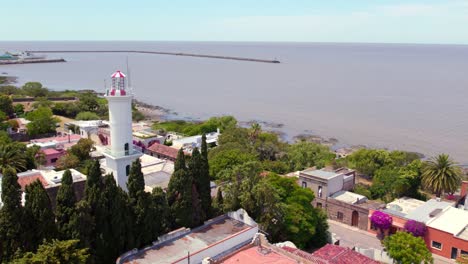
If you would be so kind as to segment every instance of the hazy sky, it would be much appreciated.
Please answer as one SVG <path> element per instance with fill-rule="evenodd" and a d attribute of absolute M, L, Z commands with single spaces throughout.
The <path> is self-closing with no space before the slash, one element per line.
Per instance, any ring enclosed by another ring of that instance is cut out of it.
<path fill-rule="evenodd" d="M 179 40 L 202 41 L 290 41 L 323 42 L 376 42 L 409 43 L 445 43 L 468 44 L 468 0 L 268 0 L 95 0 L 81 0 L 77 1 L 61 0 L 1 0 L 0 5 L 0 40 Z"/>

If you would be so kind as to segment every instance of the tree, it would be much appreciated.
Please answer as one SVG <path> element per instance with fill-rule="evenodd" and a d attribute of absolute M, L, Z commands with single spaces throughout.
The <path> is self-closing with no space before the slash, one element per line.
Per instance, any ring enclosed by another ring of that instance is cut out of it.
<path fill-rule="evenodd" d="M 79 96 L 79 108 L 83 111 L 91 112 L 95 112 L 99 109 L 99 105 L 97 97 L 95 94 L 88 92 L 86 93 L 84 93 Z"/>
<path fill-rule="evenodd" d="M 441 154 L 436 157 L 432 158 L 424 164 L 422 171 L 422 182 L 424 186 L 436 194 L 437 197 L 440 197 L 442 193 L 447 192 L 452 193 L 456 191 L 460 185 L 462 172 L 460 167 L 446 154 Z"/>
<path fill-rule="evenodd" d="M 407 232 L 411 233 L 413 236 L 418 237 L 424 237 L 425 234 L 427 230 L 426 226 L 424 223 L 413 220 L 409 220 L 405 223 L 404 228 L 404 230 Z"/>
<path fill-rule="evenodd" d="M 21 248 L 23 244 L 22 235 L 24 231 L 20 223 L 22 223 L 23 209 L 21 205 L 21 197 L 22 193 L 20 185 L 18 183 L 18 178 L 14 169 L 10 168 L 3 169 L 3 174 L 1 186 L 2 190 L 1 195 L 3 205 L 0 210 L 0 262 L 6 262 L 12 258 L 17 249 Z"/>
<path fill-rule="evenodd" d="M 26 160 L 24 154 L 18 146 L 17 143 L 11 143 L 7 144 L 0 144 L 0 169 L 12 168 L 13 169 L 17 171 L 22 171 L 26 169 Z"/>
<path fill-rule="evenodd" d="M 384 150 L 360 149 L 347 157 L 348 165 L 352 168 L 358 170 L 362 174 L 372 178 L 377 170 L 382 167 L 387 166 L 392 164 L 393 162 L 388 151 Z"/>
<path fill-rule="evenodd" d="M 127 186 L 130 199 L 135 200 L 132 202 L 136 202 L 140 195 L 140 194 L 144 192 L 145 186 L 144 176 L 141 170 L 141 163 L 140 159 L 136 159 L 132 164 L 130 170 L 130 172 L 128 178 Z"/>
<path fill-rule="evenodd" d="M 210 187 L 210 183 L 209 179 L 203 178 L 207 175 L 202 175 L 202 160 L 201 155 L 197 147 L 192 152 L 191 158 L 188 164 L 188 172 L 192 181 L 191 183 L 186 182 L 191 185 L 192 191 L 192 223 L 194 225 L 198 225 L 208 218 L 207 217 L 208 210 L 211 211 L 211 197 L 209 201 L 210 203 L 209 205 L 204 205 L 205 207 L 204 209 L 201 198 L 202 196 L 206 197 L 206 194 L 201 194 L 202 191 L 206 192 L 210 196 L 211 196 Z"/>
<path fill-rule="evenodd" d="M 188 171 L 185 162 L 185 155 L 182 149 L 180 149 L 174 166 L 174 172 L 171 177 L 168 187 L 167 195 L 174 226 L 172 227 L 193 227 L 192 202 L 192 185 L 193 181 L 191 175 Z"/>
<path fill-rule="evenodd" d="M 64 240 L 73 238 L 73 232 L 71 224 L 71 220 L 73 216 L 76 212 L 75 210 L 76 202 L 76 198 L 73 186 L 73 180 L 72 175 L 70 170 L 66 170 L 62 176 L 61 185 L 57 193 L 56 200 L 56 206 L 55 210 L 56 220 L 57 229 L 58 229 L 59 238 Z"/>
<path fill-rule="evenodd" d="M 28 135 L 35 135 L 44 134 L 48 133 L 55 132 L 56 124 L 59 120 L 53 116 L 51 109 L 46 107 L 40 107 L 35 110 L 26 114 L 26 118 L 32 122 L 26 125 L 28 130 Z"/>
<path fill-rule="evenodd" d="M 86 138 L 81 138 L 75 145 L 70 148 L 69 153 L 70 153 L 74 155 L 82 162 L 90 159 L 90 152 L 94 151 L 95 150 L 94 146 L 94 142 L 90 139 Z"/>
<path fill-rule="evenodd" d="M 40 107 L 44 107 L 49 108 L 53 105 L 53 102 L 48 100 L 46 97 L 37 97 L 39 98 L 35 98 L 35 100 L 33 104 L 32 103 L 32 107 L 36 109 Z"/>
<path fill-rule="evenodd" d="M 94 242 L 96 223 L 95 218 L 91 211 L 92 208 L 87 200 L 83 199 L 84 200 L 79 201 L 76 205 L 75 211 L 70 221 L 70 229 L 72 232 L 72 238 L 78 240 L 80 247 L 85 247 L 89 248 Z"/>
<path fill-rule="evenodd" d="M 219 215 L 223 213 L 224 204 L 224 200 L 222 192 L 222 188 L 220 186 L 217 191 L 216 199 L 215 200 L 213 206 L 213 210 L 216 215 Z"/>
<path fill-rule="evenodd" d="M 20 115 L 24 114 L 24 108 L 23 104 L 19 103 L 15 105 L 14 106 L 14 114 L 15 112 L 16 116 L 20 116 Z"/>
<path fill-rule="evenodd" d="M 44 152 L 42 151 L 41 150 L 40 146 L 34 145 L 32 146 L 27 148 L 24 146 L 25 150 L 24 153 L 26 164 L 26 169 L 28 170 L 35 169 L 40 166 L 45 164 L 46 162 L 46 158 Z"/>
<path fill-rule="evenodd" d="M 420 263 L 422 262 L 426 264 L 433 263 L 433 258 L 431 252 L 428 250 L 424 241 L 421 237 L 415 237 L 409 233 L 405 232 L 397 232 L 397 233 L 388 237 L 384 241 L 384 245 L 390 257 L 392 257 L 396 262 L 404 264 Z"/>
<path fill-rule="evenodd" d="M 76 115 L 75 119 L 80 120 L 99 120 L 100 118 L 96 113 L 92 112 L 84 111 L 86 112 L 81 112 Z"/>
<path fill-rule="evenodd" d="M 54 264 L 58 263 L 81 264 L 86 263 L 90 256 L 87 249 L 83 249 L 79 248 L 79 240 L 69 240 L 63 241 L 57 240 L 53 240 L 40 245 L 36 253 L 31 252 L 27 252 L 22 258 L 14 260 L 13 263 L 18 264 Z"/>
<path fill-rule="evenodd" d="M 236 165 L 240 165 L 248 162 L 257 160 L 253 154 L 249 153 L 244 150 L 236 148 L 227 147 L 223 146 L 220 146 L 210 151 L 209 158 L 209 168 L 210 174 L 217 179 L 220 178 L 219 174 L 224 170 L 232 168 L 236 166 Z"/>
<path fill-rule="evenodd" d="M 56 167 L 62 169 L 70 169 L 75 168 L 79 166 L 80 162 L 79 158 L 74 155 L 70 153 L 67 153 L 67 154 L 61 157 L 57 160 Z"/>
<path fill-rule="evenodd" d="M 41 83 L 37 82 L 27 82 L 22 88 L 24 92 L 28 95 L 32 97 L 46 97 L 48 94 L 48 89 L 43 87 Z"/>
<path fill-rule="evenodd" d="M 156 230 L 158 235 L 164 234 L 167 229 L 168 231 L 169 225 L 169 220 L 170 212 L 167 200 L 166 194 L 161 187 L 157 187 L 152 190 L 152 202 L 154 207 L 155 213 L 158 217 L 158 221 L 154 221 L 156 222 L 154 223 L 159 225 L 155 228 Z"/>
<path fill-rule="evenodd" d="M 324 166 L 335 158 L 335 154 L 330 151 L 328 147 L 314 143 L 310 142 L 300 142 L 289 146 L 287 154 L 287 160 L 290 166 L 290 170 L 302 170 L 308 167 L 316 166 L 320 168 Z"/>
<path fill-rule="evenodd" d="M 211 188 L 210 175 L 208 155 L 208 148 L 206 140 L 206 136 L 204 133 L 202 136 L 202 140 L 200 158 L 200 177 L 197 181 L 197 188 L 200 193 L 201 205 L 203 211 L 205 212 L 206 218 L 210 218 L 212 215 L 212 209 Z"/>
<path fill-rule="evenodd" d="M 0 95 L 0 111 L 4 112 L 6 115 L 11 116 L 12 116 L 14 112 L 14 108 L 12 102 L 12 98 L 11 100 L 10 96 L 4 95 Z"/>
<path fill-rule="evenodd" d="M 29 229 L 24 233 L 28 239 L 25 239 L 26 245 L 26 249 L 33 251 L 41 244 L 43 240 L 49 240 L 55 237 L 56 232 L 55 221 L 55 217 L 53 213 L 51 202 L 49 197 L 41 182 L 38 180 L 26 186 L 25 194 L 25 201 L 24 211 L 25 211 L 23 224 Z"/>

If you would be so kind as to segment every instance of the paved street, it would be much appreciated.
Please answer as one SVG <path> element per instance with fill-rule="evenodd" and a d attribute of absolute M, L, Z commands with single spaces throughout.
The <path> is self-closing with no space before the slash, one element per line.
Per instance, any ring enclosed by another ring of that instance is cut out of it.
<path fill-rule="evenodd" d="M 373 235 L 367 232 L 354 227 L 349 226 L 332 220 L 328 220 L 330 232 L 336 234 L 340 240 L 340 246 L 352 248 L 356 246 L 362 248 L 372 248 L 382 250 L 381 242 Z M 434 259 L 434 264 L 452 264 L 456 262 L 436 255 L 433 255 Z"/>

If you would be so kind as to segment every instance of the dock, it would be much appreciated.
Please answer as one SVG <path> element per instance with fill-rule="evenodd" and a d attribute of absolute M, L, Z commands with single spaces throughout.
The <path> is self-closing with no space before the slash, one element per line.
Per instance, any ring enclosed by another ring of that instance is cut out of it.
<path fill-rule="evenodd" d="M 27 51 L 33 53 L 131 53 L 148 54 L 163 55 L 180 56 L 184 56 L 204 58 L 217 59 L 232 60 L 253 62 L 268 63 L 280 63 L 280 61 L 275 59 L 273 60 L 259 59 L 255 58 L 239 57 L 228 56 L 212 55 L 201 54 L 187 53 L 173 52 L 151 51 L 127 50 L 86 50 L 88 51 L 80 50 L 64 50 L 60 51 L 56 50 L 52 50 L 44 51 L 37 50 L 35 51 Z"/>
<path fill-rule="evenodd" d="M 66 60 L 62 58 L 60 59 L 32 59 L 14 60 L 0 60 L 0 65 L 21 64 L 38 63 L 51 63 L 66 62 Z"/>

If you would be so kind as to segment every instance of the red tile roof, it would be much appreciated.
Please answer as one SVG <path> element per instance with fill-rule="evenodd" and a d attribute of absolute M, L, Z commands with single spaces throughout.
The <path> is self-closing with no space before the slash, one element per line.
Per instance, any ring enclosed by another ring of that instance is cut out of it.
<path fill-rule="evenodd" d="M 49 184 L 48 183 L 43 177 L 40 172 L 36 172 L 38 173 L 30 174 L 32 175 L 22 176 L 18 177 L 18 182 L 21 187 L 21 188 L 24 192 L 26 186 L 32 183 L 38 179 L 39 179 L 43 186 L 45 187 Z"/>
<path fill-rule="evenodd" d="M 266 264 L 270 263 L 281 264 L 296 264 L 297 262 L 295 260 L 267 249 L 262 249 L 257 246 L 242 250 L 241 250 L 221 262 L 224 264 L 235 264 L 239 263 L 260 264 Z"/>
<path fill-rule="evenodd" d="M 317 257 L 326 261 L 332 264 L 358 264 L 356 263 L 365 264 L 379 264 L 379 262 L 371 259 L 349 248 L 342 247 L 330 244 L 328 244 L 313 253 L 312 256 Z"/>
<path fill-rule="evenodd" d="M 312 255 L 311 253 L 306 252 L 299 249 L 286 246 L 284 246 L 281 248 L 302 258 L 307 260 L 315 264 L 327 264 L 330 262 L 321 259 Z"/>
<path fill-rule="evenodd" d="M 161 144 L 155 143 L 149 147 L 148 150 L 152 152 L 176 159 L 177 157 L 178 151 L 177 149 Z"/>

